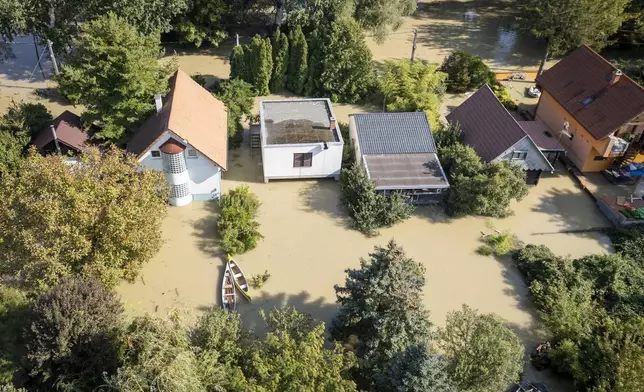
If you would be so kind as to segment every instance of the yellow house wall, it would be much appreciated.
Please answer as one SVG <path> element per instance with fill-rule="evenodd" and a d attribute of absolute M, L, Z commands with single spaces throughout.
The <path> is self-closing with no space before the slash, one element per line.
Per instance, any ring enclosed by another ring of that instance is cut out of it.
<path fill-rule="evenodd" d="M 609 167 L 613 160 L 613 158 L 595 162 L 594 157 L 598 155 L 602 155 L 609 143 L 609 138 L 597 140 L 558 103 L 547 91 L 543 91 L 537 107 L 535 118 L 544 121 L 549 127 L 559 142 L 567 151 L 567 155 L 581 172 L 592 172 L 604 170 Z M 574 135 L 572 140 L 560 133 L 566 120 L 570 124 L 569 133 Z"/>

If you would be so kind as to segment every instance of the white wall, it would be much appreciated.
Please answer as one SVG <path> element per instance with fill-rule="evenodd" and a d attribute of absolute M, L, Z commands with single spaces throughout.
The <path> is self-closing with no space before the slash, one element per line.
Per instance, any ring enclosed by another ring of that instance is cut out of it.
<path fill-rule="evenodd" d="M 513 160 L 511 161 L 522 165 L 525 170 L 536 170 L 552 171 L 546 159 L 531 140 L 527 136 L 505 151 L 492 161 L 495 162 L 506 160 L 511 160 L 513 150 L 514 151 L 526 151 L 527 155 L 525 160 Z"/>
<path fill-rule="evenodd" d="M 220 198 L 221 192 L 221 169 L 212 161 L 197 150 L 197 158 L 188 158 L 186 155 L 186 162 L 190 178 L 190 192 L 193 196 L 193 200 L 203 200 Z M 152 170 L 163 171 L 163 160 L 160 158 L 154 158 L 150 155 L 152 150 L 156 150 L 171 137 L 182 142 L 181 138 L 169 130 L 160 137 L 146 153 L 139 160 L 144 167 Z M 187 149 L 194 149 L 187 142 Z"/>
<path fill-rule="evenodd" d="M 288 145 L 266 145 L 262 147 L 262 157 L 265 182 L 271 179 L 305 178 L 336 177 L 340 175 L 342 160 L 343 144 L 337 143 L 327 143 L 329 148 L 325 151 L 322 143 L 316 144 Z M 293 167 L 293 155 L 296 153 L 312 153 L 312 167 Z"/>

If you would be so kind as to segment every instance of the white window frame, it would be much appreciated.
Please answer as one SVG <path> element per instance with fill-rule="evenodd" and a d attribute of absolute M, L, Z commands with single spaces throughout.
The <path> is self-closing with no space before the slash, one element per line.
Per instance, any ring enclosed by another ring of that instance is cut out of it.
<path fill-rule="evenodd" d="M 161 151 L 159 150 L 151 150 L 150 155 L 152 159 L 161 159 Z M 158 155 L 156 156 L 153 154 L 157 153 Z"/>
<path fill-rule="evenodd" d="M 186 157 L 190 159 L 196 159 L 198 158 L 198 154 L 196 150 L 197 149 L 186 149 Z M 194 155 L 190 155 L 193 153 L 194 153 Z"/>
<path fill-rule="evenodd" d="M 523 160 L 527 159 L 527 157 L 528 151 L 518 150 L 517 151 L 513 151 L 511 156 L 511 160 Z M 515 154 L 518 154 L 518 156 L 515 156 Z"/>

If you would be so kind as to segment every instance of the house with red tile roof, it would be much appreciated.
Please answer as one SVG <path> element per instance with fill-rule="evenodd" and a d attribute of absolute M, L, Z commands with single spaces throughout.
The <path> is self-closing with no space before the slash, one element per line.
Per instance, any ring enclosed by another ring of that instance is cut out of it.
<path fill-rule="evenodd" d="M 87 145 L 89 137 L 82 124 L 81 117 L 67 110 L 51 121 L 53 122 L 33 137 L 32 142 L 42 154 L 60 153 L 64 155 L 74 155 L 82 151 Z"/>
<path fill-rule="evenodd" d="M 163 172 L 171 189 L 169 203 L 176 206 L 183 206 L 194 200 L 218 199 L 221 193 L 221 174 L 227 167 L 227 133 L 228 123 L 227 112 L 224 104 L 179 69 L 170 80 L 170 91 L 163 102 L 159 96 L 155 98 L 157 111 L 143 124 L 127 145 L 127 151 L 136 155 L 144 167 Z"/>
<path fill-rule="evenodd" d="M 542 91 L 536 111 L 535 118 L 547 124 L 555 138 L 567 151 L 567 156 L 581 172 L 593 172 L 605 170 L 613 165 L 620 166 L 633 162 L 637 163 L 644 162 L 644 89 L 608 61 L 585 45 L 575 50 L 537 78 L 537 85 Z"/>

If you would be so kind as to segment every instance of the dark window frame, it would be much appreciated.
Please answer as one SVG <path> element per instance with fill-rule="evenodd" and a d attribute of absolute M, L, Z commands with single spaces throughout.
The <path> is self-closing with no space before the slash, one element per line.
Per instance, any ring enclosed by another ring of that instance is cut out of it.
<path fill-rule="evenodd" d="M 526 151 L 513 151 L 511 157 L 512 160 L 523 160 L 527 159 L 527 156 L 528 152 Z"/>
<path fill-rule="evenodd" d="M 161 154 L 160 150 L 152 150 L 151 153 L 151 157 L 154 158 L 161 158 Z"/>
<path fill-rule="evenodd" d="M 293 156 L 293 166 L 294 168 L 301 167 L 312 167 L 312 153 L 294 153 Z"/>

